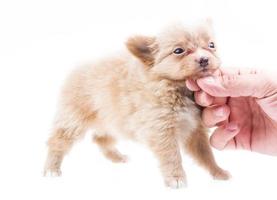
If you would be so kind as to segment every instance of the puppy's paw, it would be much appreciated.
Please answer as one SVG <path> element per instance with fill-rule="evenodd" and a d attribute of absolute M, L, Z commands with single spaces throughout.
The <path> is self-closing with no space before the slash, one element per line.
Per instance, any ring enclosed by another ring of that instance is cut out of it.
<path fill-rule="evenodd" d="M 117 155 L 117 156 L 113 158 L 113 162 L 118 163 L 124 163 L 128 162 L 129 159 L 128 156 L 121 154 Z"/>
<path fill-rule="evenodd" d="M 180 188 L 187 187 L 187 183 L 186 178 L 185 176 L 175 176 L 173 177 L 167 177 L 165 178 L 165 182 L 166 186 L 172 188 L 172 189 L 176 189 Z"/>
<path fill-rule="evenodd" d="M 213 173 L 213 178 L 216 180 L 229 180 L 231 178 L 231 174 L 227 171 L 222 169 L 219 169 Z"/>
<path fill-rule="evenodd" d="M 44 176 L 47 177 L 58 177 L 62 175 L 62 173 L 60 169 L 45 169 L 43 173 Z"/>
<path fill-rule="evenodd" d="M 128 161 L 128 157 L 125 155 L 124 155 L 117 151 L 106 151 L 105 154 L 106 157 L 110 160 L 115 163 L 126 163 Z"/>

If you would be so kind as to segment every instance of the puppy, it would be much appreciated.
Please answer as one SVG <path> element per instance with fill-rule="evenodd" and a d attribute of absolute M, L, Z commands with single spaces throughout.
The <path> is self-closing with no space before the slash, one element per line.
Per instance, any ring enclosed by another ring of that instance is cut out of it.
<path fill-rule="evenodd" d="M 197 27 L 189 28 L 178 26 L 169 27 L 156 37 L 135 36 L 129 39 L 126 44 L 127 48 L 121 55 L 104 59 L 91 65 L 76 69 L 68 79 L 62 92 L 60 106 L 51 136 L 48 141 L 49 150 L 44 172 L 54 175 L 61 175 L 60 167 L 64 156 L 78 139 L 82 137 L 88 129 L 94 129 L 93 140 L 103 152 L 104 156 L 114 162 L 125 162 L 126 158 L 115 147 L 118 136 L 136 140 L 148 146 L 158 159 L 162 175 L 167 186 L 177 188 L 186 185 L 186 179 L 182 164 L 180 149 L 185 150 L 216 179 L 225 180 L 229 178 L 229 174 L 218 166 L 215 161 L 209 144 L 207 132 L 201 120 L 201 110 L 193 100 L 193 94 L 186 87 L 185 81 L 189 78 L 197 78 L 209 74 L 219 67 L 220 61 L 216 53 L 216 47 L 212 32 L 209 24 L 203 24 Z"/>

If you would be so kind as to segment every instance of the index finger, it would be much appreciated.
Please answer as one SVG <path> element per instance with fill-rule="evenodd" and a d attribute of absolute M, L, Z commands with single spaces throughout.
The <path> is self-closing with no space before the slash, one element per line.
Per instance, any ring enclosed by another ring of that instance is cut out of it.
<path fill-rule="evenodd" d="M 227 103 L 227 98 L 225 97 L 214 97 L 208 94 L 202 90 L 198 91 L 197 90 L 194 94 L 195 98 L 195 102 L 199 105 L 205 107 L 217 105 L 223 105 Z"/>

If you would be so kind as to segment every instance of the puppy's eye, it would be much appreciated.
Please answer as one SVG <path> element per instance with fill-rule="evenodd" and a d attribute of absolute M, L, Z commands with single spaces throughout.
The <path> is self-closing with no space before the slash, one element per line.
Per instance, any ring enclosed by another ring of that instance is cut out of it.
<path fill-rule="evenodd" d="M 177 48 L 172 52 L 175 54 L 181 54 L 185 52 L 186 51 L 182 48 Z"/>
<path fill-rule="evenodd" d="M 209 42 L 208 47 L 212 49 L 216 48 L 215 47 L 215 46 L 214 42 Z"/>

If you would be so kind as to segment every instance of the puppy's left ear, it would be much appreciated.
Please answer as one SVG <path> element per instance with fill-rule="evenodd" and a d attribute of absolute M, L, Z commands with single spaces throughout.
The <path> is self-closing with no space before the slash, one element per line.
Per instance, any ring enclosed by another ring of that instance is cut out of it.
<path fill-rule="evenodd" d="M 154 55 L 156 52 L 158 47 L 157 46 L 155 37 L 138 36 L 134 36 L 134 37 L 128 39 L 126 43 L 126 45 L 129 51 L 142 62 L 146 65 L 148 66 L 152 66 L 153 65 L 155 60 Z"/>

